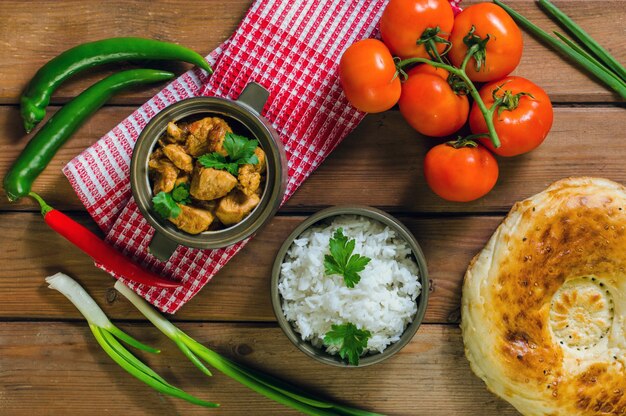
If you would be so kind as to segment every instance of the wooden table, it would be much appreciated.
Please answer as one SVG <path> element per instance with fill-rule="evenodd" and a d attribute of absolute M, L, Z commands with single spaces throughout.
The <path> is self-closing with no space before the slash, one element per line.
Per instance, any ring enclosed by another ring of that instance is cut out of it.
<path fill-rule="evenodd" d="M 473 375 L 464 356 L 458 321 L 462 278 L 470 258 L 479 251 L 513 203 L 542 190 L 554 180 L 574 175 L 597 175 L 626 183 L 626 111 L 613 94 L 527 35 L 523 59 L 516 73 L 535 81 L 549 93 L 555 105 L 555 123 L 547 141 L 537 150 L 525 156 L 500 160 L 501 178 L 492 193 L 471 204 L 449 204 L 435 197 L 426 186 L 421 172 L 423 155 L 432 142 L 409 129 L 397 111 L 368 116 L 294 196 L 273 221 L 190 302 L 172 319 L 196 339 L 228 356 L 280 376 L 329 397 L 383 413 L 405 415 L 513 415 L 514 409 L 488 392 L 481 381 Z M 165 350 L 160 356 L 140 355 L 169 380 L 195 395 L 222 403 L 216 414 L 241 415 L 274 415 L 295 413 L 250 391 L 218 373 L 210 380 L 198 371 L 115 290 L 110 276 L 94 267 L 92 261 L 46 227 L 31 200 L 12 204 L 0 199 L 0 415 L 79 414 L 209 414 L 207 410 L 158 394 L 124 372 L 99 348 L 78 311 L 59 294 L 46 288 L 44 277 L 62 270 L 80 281 L 111 318 L 140 339 Z M 337 369 L 316 363 L 292 346 L 275 323 L 269 296 L 270 265 L 282 240 L 307 215 L 329 205 L 356 203 L 380 207 L 402 218 L 423 246 L 432 278 L 432 290 L 426 320 L 411 343 L 402 352 L 382 364 L 362 369 Z M 37 69 L 49 59 L 75 44 L 112 36 L 144 36 L 181 43 L 206 54 L 232 33 L 248 8 L 250 0 L 161 1 L 139 2 L 105 1 L 4 1 L 0 2 L 0 175 L 4 173 L 29 139 L 21 129 L 17 105 L 20 92 Z M 49 202 L 95 230 L 95 226 L 61 173 L 61 167 L 156 92 L 158 87 L 123 94 L 97 113 L 64 147 L 34 186 Z M 625 1 L 563 0 L 555 2 L 622 61 L 626 62 L 626 7 Z M 72 80 L 55 94 L 51 113 L 90 84 L 115 68 L 109 67 Z M 545 29 L 555 27 L 533 2 L 518 0 L 508 3 Z M 187 67 L 173 65 L 180 74 Z"/>

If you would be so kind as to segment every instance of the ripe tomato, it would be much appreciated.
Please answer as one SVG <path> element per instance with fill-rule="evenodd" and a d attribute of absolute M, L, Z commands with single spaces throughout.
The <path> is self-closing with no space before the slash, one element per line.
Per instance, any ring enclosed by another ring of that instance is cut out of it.
<path fill-rule="evenodd" d="M 401 83 L 399 78 L 396 74 L 396 66 L 388 49 L 381 41 L 374 39 L 366 39 L 357 42 L 346 49 L 341 58 L 339 66 L 339 76 L 345 95 L 353 106 L 362 112 L 374 113 L 386 111 L 396 104 L 401 94 Z"/>
<path fill-rule="evenodd" d="M 487 84 L 480 89 L 480 94 L 486 106 L 490 108 L 494 102 L 494 90 L 497 97 L 503 97 L 505 101 L 499 111 L 495 111 L 493 117 L 494 126 L 502 145 L 496 149 L 489 139 L 480 139 L 489 149 L 501 156 L 516 156 L 533 150 L 543 142 L 551 128 L 553 121 L 553 112 L 552 105 L 548 96 L 542 89 L 527 79 L 515 76 L 511 76 L 501 80 Z M 470 115 L 470 129 L 475 134 L 486 133 L 488 130 L 483 115 L 474 103 Z M 526 93 L 531 95 L 517 95 L 521 93 Z"/>
<path fill-rule="evenodd" d="M 489 39 L 486 43 L 486 57 L 479 72 L 475 69 L 476 61 L 472 57 L 466 66 L 466 72 L 471 81 L 486 82 L 501 79 L 513 71 L 519 63 L 522 55 L 523 43 L 521 31 L 510 16 L 500 7 L 491 3 L 480 3 L 469 7 L 456 16 L 454 23 L 454 27 L 450 36 L 452 47 L 447 56 L 455 66 L 460 67 L 466 55 L 468 47 L 464 42 L 464 38 L 471 31 L 472 27 L 476 28 L 474 34 L 483 39 L 489 34 Z"/>
<path fill-rule="evenodd" d="M 422 37 L 426 29 L 439 27 L 438 36 L 447 40 L 454 24 L 454 16 L 452 8 L 448 0 L 390 0 L 383 13 L 380 22 L 381 37 L 392 53 L 402 58 L 417 57 L 430 58 L 424 44 L 418 44 L 418 40 Z M 446 46 L 444 43 L 437 43 L 437 52 L 442 53 Z"/>
<path fill-rule="evenodd" d="M 400 111 L 404 118 L 415 130 L 427 136 L 442 137 L 455 133 L 464 125 L 467 120 L 469 112 L 469 104 L 466 96 L 455 93 L 447 81 L 449 71 L 424 64 L 415 67 L 408 71 L 408 79 L 403 84 L 399 104 Z"/>
<path fill-rule="evenodd" d="M 457 202 L 467 202 L 480 198 L 489 192 L 497 181 L 499 171 L 496 160 L 488 150 L 480 145 L 476 147 L 456 147 L 448 142 L 434 147 L 425 155 L 424 170 L 426 180 L 430 188 L 438 195 L 444 199 Z"/>

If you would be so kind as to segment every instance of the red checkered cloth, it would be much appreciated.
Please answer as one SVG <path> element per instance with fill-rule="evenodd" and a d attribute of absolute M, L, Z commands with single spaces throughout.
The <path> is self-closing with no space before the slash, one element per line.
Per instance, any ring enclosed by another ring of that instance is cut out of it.
<path fill-rule="evenodd" d="M 107 234 L 107 240 L 143 265 L 183 284 L 175 289 L 160 289 L 133 283 L 115 275 L 163 312 L 173 313 L 190 300 L 249 240 L 218 250 L 200 250 L 179 246 L 168 262 L 161 262 L 148 253 L 147 248 L 154 232 L 141 214 L 132 198 L 129 181 L 130 161 L 133 147 L 141 131 L 152 117 L 165 107 L 183 99 L 200 95 L 209 95 L 236 99 L 247 83 L 255 81 L 271 92 L 263 114 L 277 130 L 287 153 L 289 178 L 284 202 L 323 161 L 348 133 L 356 127 L 364 115 L 349 105 L 340 88 L 337 67 L 341 53 L 353 42 L 376 35 L 378 21 L 385 5 L 386 0 L 312 0 L 295 2 L 290 0 L 267 1 L 257 0 L 249 10 L 235 34 L 206 58 L 216 69 L 211 77 L 197 68 L 182 75 L 119 124 L 96 143 L 70 162 L 63 170 L 88 212 Z"/>

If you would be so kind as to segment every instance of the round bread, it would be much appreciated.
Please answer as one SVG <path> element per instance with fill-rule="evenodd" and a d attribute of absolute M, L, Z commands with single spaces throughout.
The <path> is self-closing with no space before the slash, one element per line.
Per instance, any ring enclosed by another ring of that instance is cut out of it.
<path fill-rule="evenodd" d="M 462 329 L 466 355 L 474 372 L 486 383 L 488 389 L 509 402 L 524 415 L 626 415 L 626 190 L 622 185 L 605 179 L 591 178 L 571 178 L 556 182 L 544 191 L 515 205 L 484 248 L 472 261 L 465 275 L 462 300 Z"/>

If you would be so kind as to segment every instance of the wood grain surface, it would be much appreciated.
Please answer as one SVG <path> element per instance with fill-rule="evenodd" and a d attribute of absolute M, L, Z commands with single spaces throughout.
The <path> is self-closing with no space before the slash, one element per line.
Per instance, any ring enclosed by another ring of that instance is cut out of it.
<path fill-rule="evenodd" d="M 213 0 L 198 2 L 168 0 L 125 2 L 120 0 L 101 2 L 76 0 L 27 2 L 2 0 L 2 5 L 0 54 L 4 59 L 0 61 L 0 103 L 16 103 L 23 87 L 41 65 L 61 52 L 79 43 L 114 36 L 140 36 L 180 43 L 206 54 L 223 42 L 235 29 L 251 2 L 236 0 Z M 616 101 L 617 97 L 532 37 L 525 34 L 523 59 L 515 73 L 531 79 L 546 90 L 554 102 L 587 102 Z M 562 0 L 555 2 L 622 62 L 626 61 L 626 11 L 621 0 Z M 531 0 L 513 0 L 506 3 L 549 32 L 558 27 Z M 112 69 L 107 69 L 80 76 L 61 88 L 54 97 L 53 102 L 65 102 Z M 140 104 L 157 91 L 158 87 L 124 94 L 112 102 Z M 33 19 L 33 10 L 37 11 L 37 19 Z M 478 1 L 468 1 L 463 4 L 472 4 Z"/>
<path fill-rule="evenodd" d="M 34 318 L 79 319 L 80 315 L 71 304 L 60 302 L 51 296 L 42 278 L 61 270 L 80 281 L 110 316 L 120 319 L 136 319 L 140 317 L 137 311 L 112 288 L 114 281 L 110 276 L 94 267 L 91 259 L 46 227 L 37 213 L 2 213 L 0 217 L 0 227 L 4 232 L 4 237 L 15 243 L 0 255 L 0 264 L 4 264 L 0 274 L 0 318 Z M 203 290 L 172 318 L 182 320 L 209 321 L 274 321 L 269 294 L 271 269 L 276 253 L 286 237 L 305 217 L 282 217 L 274 219 L 246 248 L 224 267 Z M 462 279 L 467 265 L 499 223 L 501 218 L 492 216 L 463 216 L 456 218 L 422 218 L 400 217 L 421 243 L 428 265 L 432 284 L 426 321 L 433 323 L 458 323 Z M 83 223 L 91 223 L 88 215 L 73 215 Z"/>
<path fill-rule="evenodd" d="M 369 116 L 301 187 L 277 217 L 194 298 L 172 318 L 194 338 L 230 357 L 285 378 L 329 398 L 389 415 L 515 415 L 515 409 L 488 392 L 468 366 L 458 325 L 462 278 L 469 261 L 483 246 L 513 203 L 540 191 L 555 180 L 574 175 L 595 175 L 626 183 L 626 111 L 624 102 L 576 67 L 525 33 L 523 59 L 515 74 L 529 78 L 547 91 L 556 107 L 554 127 L 542 147 L 523 157 L 500 159 L 500 178 L 493 192 L 473 204 L 454 204 L 441 201 L 428 190 L 421 172 L 424 153 L 438 141 L 422 137 L 407 126 L 397 110 Z M 0 197 L 0 415 L 73 415 L 96 414 L 153 415 L 206 414 L 213 412 L 159 394 L 129 376 L 106 356 L 95 341 L 77 310 L 59 294 L 48 289 L 42 278 L 62 270 L 76 278 L 119 325 L 143 341 L 164 349 L 161 355 L 138 354 L 171 382 L 196 395 L 222 404 L 216 415 L 287 415 L 293 412 L 249 390 L 219 373 L 209 380 L 198 371 L 125 300 L 113 288 L 113 278 L 94 267 L 90 259 L 46 227 L 33 202 L 25 200 L 12 204 Z M 269 298 L 270 268 L 280 244 L 306 215 L 327 206 L 350 203 L 369 204 L 396 214 L 418 238 L 428 262 L 431 284 L 430 300 L 425 322 L 409 345 L 385 363 L 362 369 L 339 369 L 318 364 L 292 346 L 276 325 Z M 18 104 L 21 91 L 40 66 L 67 48 L 83 42 L 114 36 L 140 36 L 181 43 L 205 55 L 229 37 L 251 4 L 251 0 L 154 1 L 0 0 L 0 177 L 4 174 L 31 136 L 25 135 L 20 125 Z M 92 117 L 57 155 L 33 187 L 50 202 L 95 231 L 98 231 L 60 171 L 63 165 L 94 142 L 162 87 L 156 86 L 123 93 Z M 554 0 L 559 6 L 621 61 L 626 62 L 626 11 L 624 0 Z M 48 116 L 99 78 L 121 68 L 116 64 L 74 77 L 54 94 Z M 548 31 L 558 28 L 531 0 L 508 0 L 508 4 Z M 183 72 L 189 64 L 150 62 L 152 66 Z M 136 67 L 138 63 L 126 63 L 120 67 Z"/>
<path fill-rule="evenodd" d="M 238 415 L 249 414 L 261 416 L 297 414 L 249 390 L 219 373 L 208 379 L 183 357 L 175 346 L 155 329 L 144 324 L 122 325 L 122 329 L 163 351 L 158 355 L 137 354 L 167 380 L 192 394 L 221 404 L 220 410 L 208 410 L 159 394 L 126 374 L 100 349 L 84 322 L 72 323 L 0 322 L 0 364 L 3 392 L 0 398 L 0 405 L 16 414 L 47 414 L 176 415 L 203 414 Z M 302 386 L 319 395 L 351 405 L 390 415 L 495 415 L 506 416 L 517 414 L 507 403 L 496 399 L 472 373 L 464 356 L 460 331 L 456 326 L 423 325 L 410 344 L 383 364 L 351 370 L 332 367 L 312 361 L 289 342 L 275 325 L 198 323 L 194 324 L 180 324 L 180 328 L 198 341 L 224 355 Z M 65 302 L 60 294 L 54 294 L 59 302 Z"/>
<path fill-rule="evenodd" d="M 506 212 L 517 201 L 540 191 L 554 181 L 568 176 L 583 175 L 603 176 L 616 181 L 626 182 L 626 172 L 623 168 L 624 154 L 618 150 L 626 148 L 623 141 L 626 112 L 623 108 L 609 107 L 560 107 L 555 109 L 554 125 L 546 141 L 536 150 L 529 154 L 513 158 L 499 158 L 500 173 L 498 183 L 492 192 L 475 202 L 462 204 L 443 201 L 428 189 L 422 173 L 422 160 L 428 148 L 441 141 L 421 136 L 408 126 L 397 111 L 368 116 L 291 198 L 281 212 L 310 212 L 325 207 L 349 202 L 380 207 L 392 212 L 411 213 L 429 213 Z M 109 107 L 102 110 L 67 143 L 35 183 L 33 189 L 45 196 L 51 204 L 63 209 L 85 210 L 61 172 L 62 167 L 83 149 L 95 141 L 132 111 L 129 107 Z M 28 139 L 14 136 L 19 129 L 16 108 L 0 106 L 0 150 L 0 176 L 5 173 Z M 36 209 L 35 203 L 27 199 L 14 204 L 1 197 L 0 209 Z"/>

